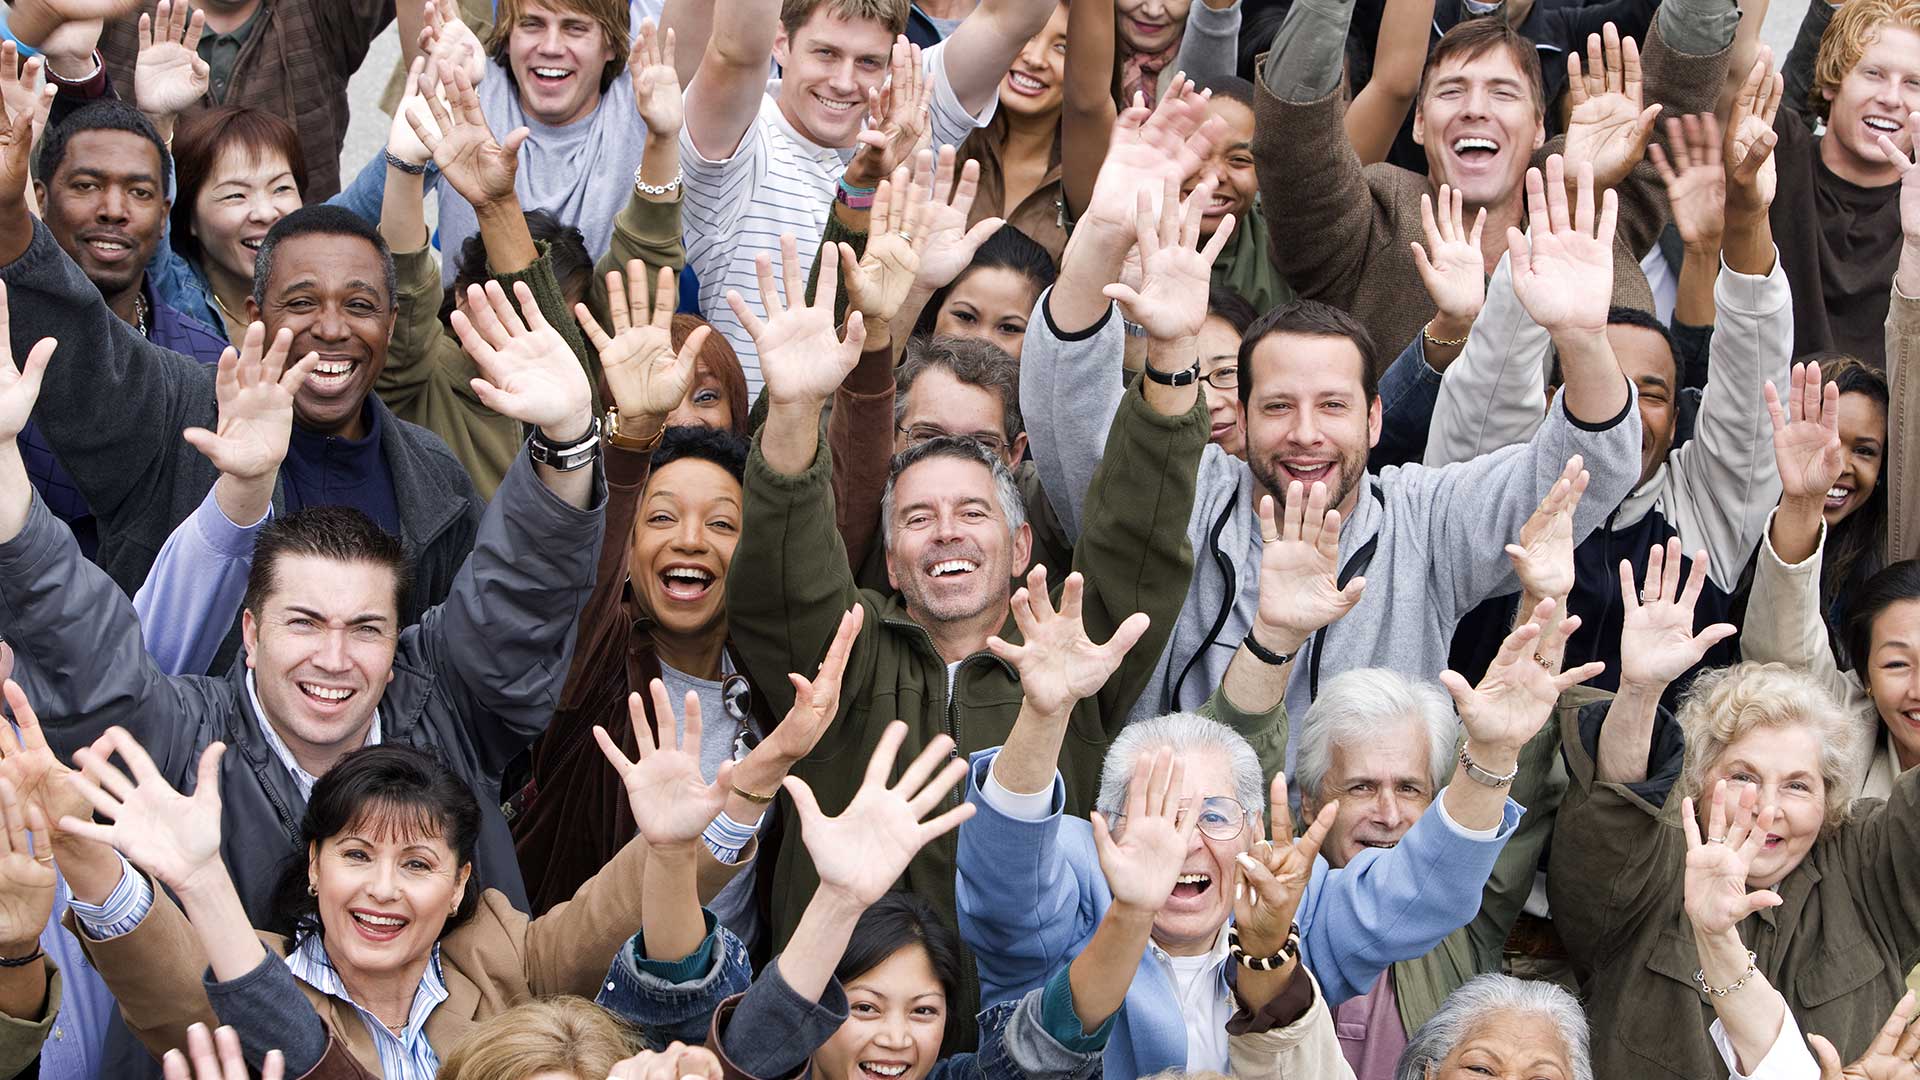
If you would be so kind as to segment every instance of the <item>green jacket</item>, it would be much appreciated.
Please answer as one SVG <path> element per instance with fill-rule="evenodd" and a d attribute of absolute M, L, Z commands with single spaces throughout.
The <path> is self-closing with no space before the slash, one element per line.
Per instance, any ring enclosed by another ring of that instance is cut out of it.
<path fill-rule="evenodd" d="M 910 729 L 898 759 L 901 768 L 941 732 L 954 736 L 961 756 L 1004 744 L 1021 707 L 1022 689 L 1013 669 L 984 650 L 959 663 L 949 695 L 947 668 L 926 631 L 908 618 L 900 599 L 857 589 L 837 530 L 830 490 L 831 455 L 823 445 L 807 473 L 782 476 L 766 465 L 757 439 L 746 469 L 744 523 L 726 588 L 730 636 L 749 675 L 767 693 L 773 714 L 783 714 L 792 704 L 787 672 L 814 672 L 845 610 L 856 602 L 866 607 L 866 619 L 848 662 L 838 717 L 793 774 L 808 782 L 826 814 L 843 811 L 861 782 L 866 762 L 888 722 L 904 719 Z M 1197 465 L 1209 431 L 1202 401 L 1180 418 L 1155 414 L 1136 388 L 1123 401 L 1088 498 L 1087 527 L 1073 559 L 1085 579 L 1084 620 L 1090 637 L 1103 641 L 1132 612 L 1148 612 L 1153 625 L 1099 694 L 1077 705 L 1060 758 L 1070 813 L 1085 814 L 1093 805 L 1103 755 L 1150 676 L 1186 594 L 1193 561 L 1184 528 L 1193 502 Z M 779 846 L 770 889 L 775 946 L 784 944 L 818 883 L 803 845 L 795 835 Z M 947 913 L 953 913 L 956 839 L 951 833 L 926 847 L 910 865 L 901 884 Z M 1021 640 L 1010 616 L 999 633 L 1009 641 Z M 956 788 L 947 801 L 956 806 L 962 793 Z"/>

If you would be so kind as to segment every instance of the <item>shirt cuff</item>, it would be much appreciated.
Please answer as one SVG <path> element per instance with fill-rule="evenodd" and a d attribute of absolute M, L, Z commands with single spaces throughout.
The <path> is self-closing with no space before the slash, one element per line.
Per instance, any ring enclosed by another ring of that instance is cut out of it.
<path fill-rule="evenodd" d="M 131 932 L 143 922 L 153 903 L 153 892 L 145 877 L 134 869 L 124 856 L 119 856 L 122 875 L 114 890 L 102 904 L 96 906 L 74 898 L 69 901 L 69 906 L 86 935 L 93 940 L 110 940 Z"/>
<path fill-rule="evenodd" d="M 750 826 L 736 821 L 723 811 L 703 832 L 702 841 L 718 861 L 725 865 L 732 865 L 740 861 L 740 855 L 746 846 L 752 842 L 765 818 L 764 812 Z"/>
<path fill-rule="evenodd" d="M 1472 829 L 1462 825 L 1452 818 L 1446 807 L 1445 801 L 1443 797 L 1434 802 L 1444 824 L 1456 835 L 1466 839 L 1482 842 L 1495 840 L 1499 835 L 1500 825 L 1484 829 Z"/>
<path fill-rule="evenodd" d="M 632 945 L 634 965 L 641 972 L 664 983 L 675 986 L 697 982 L 712 968 L 715 945 L 718 939 L 717 920 L 711 912 L 703 909 L 702 913 L 707 933 L 693 953 L 677 961 L 652 960 L 644 955 L 644 931 L 635 935 Z"/>
<path fill-rule="evenodd" d="M 1072 1053 L 1087 1054 L 1103 1049 L 1108 1041 L 1119 1011 L 1106 1017 L 1091 1033 L 1084 1030 L 1074 1006 L 1069 965 L 1058 969 L 1043 988 L 1040 1013 L 1042 1027 L 1055 1041 Z"/>
<path fill-rule="evenodd" d="M 999 782 L 990 767 L 987 779 L 980 789 L 983 798 L 991 808 L 1006 817 L 1021 821 L 1033 822 L 1045 820 L 1052 815 L 1054 788 L 1052 783 L 1047 784 L 1040 792 L 1025 794 L 1012 792 Z"/>
<path fill-rule="evenodd" d="M 1729 1072 L 1731 1080 L 1803 1080 L 1820 1075 L 1819 1066 L 1802 1036 L 1791 1010 L 1783 1006 L 1782 1028 L 1765 1055 L 1748 1074 L 1740 1072 L 1736 1055 L 1720 1019 L 1713 1020 L 1708 1031 Z"/>
<path fill-rule="evenodd" d="M 1263 1034 L 1272 1031 L 1292 1027 L 1310 1012 L 1315 1002 L 1314 983 L 1303 966 L 1297 966 L 1293 978 L 1282 992 L 1271 999 L 1259 1011 L 1251 1011 L 1239 1006 L 1227 1023 L 1228 1035 Z"/>

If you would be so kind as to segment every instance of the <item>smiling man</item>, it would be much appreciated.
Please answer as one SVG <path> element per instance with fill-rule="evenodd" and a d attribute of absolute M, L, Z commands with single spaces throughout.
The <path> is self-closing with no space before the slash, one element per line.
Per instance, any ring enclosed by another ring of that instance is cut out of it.
<path fill-rule="evenodd" d="M 274 502 L 282 514 L 311 506 L 351 506 L 403 541 L 415 587 L 399 612 L 401 626 L 413 623 L 429 605 L 444 599 L 472 545 L 483 505 L 465 471 L 437 435 L 396 419 L 370 390 L 386 360 L 395 311 L 393 262 L 377 231 L 349 211 L 323 206 L 299 210 L 276 223 L 259 251 L 247 317 L 265 322 L 268 336 L 290 330 L 294 356 L 319 353 L 321 364 L 295 394 L 293 432 Z M 25 154 L 20 154 L 17 175 L 11 157 L 0 168 L 0 278 L 12 292 L 12 340 L 27 343 L 49 335 L 61 341 L 59 360 L 49 372 L 33 417 L 99 524 L 98 561 L 129 595 L 139 588 L 167 535 L 197 507 L 218 474 L 210 462 L 179 437 L 184 428 L 216 426 L 215 369 L 124 330 L 99 290 L 25 208 Z M 224 664 L 237 642 L 231 640 L 215 664 Z"/>

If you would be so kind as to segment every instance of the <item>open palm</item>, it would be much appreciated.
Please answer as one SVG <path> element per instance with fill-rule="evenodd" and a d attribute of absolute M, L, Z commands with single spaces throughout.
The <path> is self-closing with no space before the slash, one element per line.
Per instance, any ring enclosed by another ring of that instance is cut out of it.
<path fill-rule="evenodd" d="M 204 29 L 205 14 L 195 9 L 190 14 L 187 1 L 161 0 L 152 16 L 142 14 L 139 25 L 139 48 L 134 77 L 135 100 L 139 109 L 147 114 L 172 116 L 191 108 L 207 94 L 210 83 L 210 66 L 196 51 Z"/>
<path fill-rule="evenodd" d="M 186 429 L 183 436 L 221 472 L 243 479 L 257 479 L 276 472 L 286 455 L 293 418 L 294 394 L 318 363 L 318 355 L 311 353 L 288 371 L 285 366 L 292 339 L 291 331 L 282 327 L 269 347 L 263 349 L 264 324 L 250 323 L 239 351 L 229 346 L 221 357 L 216 375 L 217 429 L 211 432 L 200 428 Z"/>
<path fill-rule="evenodd" d="M 642 20 L 629 54 L 628 63 L 636 110 L 651 135 L 663 137 L 677 133 L 684 124 L 684 101 L 676 70 L 672 61 L 675 54 L 675 32 L 669 28 L 662 34 L 654 20 Z"/>
<path fill-rule="evenodd" d="M 1211 180 L 1200 183 L 1184 203 L 1179 199 L 1177 184 L 1169 178 L 1157 208 L 1145 190 L 1136 193 L 1136 243 L 1141 256 L 1141 278 L 1138 286 L 1120 282 L 1106 286 L 1103 293 L 1120 304 L 1129 321 L 1144 327 L 1152 337 L 1165 342 L 1196 336 L 1206 319 L 1213 264 L 1229 239 L 1234 223 L 1230 214 L 1203 247 L 1197 247 L 1203 212 L 1216 187 Z"/>
<path fill-rule="evenodd" d="M 127 730 L 115 726 L 89 747 L 75 752 L 80 771 L 68 779 L 108 824 L 91 823 L 71 816 L 60 823 L 62 831 L 109 845 L 175 892 L 199 875 L 220 866 L 221 812 L 218 766 L 226 748 L 220 743 L 211 744 L 201 755 L 195 794 L 185 797 L 164 778 L 146 752 Z M 127 770 L 114 766 L 109 759 L 117 753 Z"/>
<path fill-rule="evenodd" d="M 445 179 L 463 199 L 478 207 L 514 196 L 518 164 L 517 153 L 531 131 L 520 127 L 499 142 L 487 124 L 475 88 L 461 68 L 440 69 L 447 101 L 443 103 L 439 94 L 422 92 L 433 123 L 428 126 L 412 108 L 407 114 L 417 136 L 428 149 Z"/>
<path fill-rule="evenodd" d="M 1791 367 L 1788 401 L 1782 405 L 1776 388 L 1769 382 L 1762 391 L 1773 427 L 1774 452 L 1784 500 L 1821 500 L 1837 481 L 1845 464 L 1838 424 L 1838 384 L 1829 383 L 1822 389 L 1820 367 L 1813 362 Z"/>
<path fill-rule="evenodd" d="M 1750 217 L 1767 213 L 1777 191 L 1777 165 L 1771 153 L 1777 140 L 1773 126 L 1784 92 L 1784 77 L 1772 70 L 1772 49 L 1764 44 L 1759 48 L 1754 65 L 1733 100 L 1722 155 L 1728 179 L 1727 203 L 1729 210 Z"/>
<path fill-rule="evenodd" d="M 581 364 L 566 341 L 545 319 L 529 287 L 523 281 L 513 284 L 520 311 L 516 310 L 497 281 L 489 280 L 483 286 L 469 286 L 467 312 L 455 311 L 451 319 L 457 336 L 482 375 L 471 382 L 482 403 L 503 415 L 549 431 L 588 416 L 591 410 L 591 391 Z M 553 433 L 553 437 L 567 438 L 578 432 Z"/>
<path fill-rule="evenodd" d="M 1141 105 L 1122 110 L 1114 123 L 1107 155 L 1102 163 L 1084 217 L 1120 228 L 1132 227 L 1139 193 L 1144 192 L 1157 201 L 1170 182 L 1176 192 L 1185 179 L 1199 170 L 1224 124 L 1210 116 L 1206 101 L 1185 78 L 1177 78 L 1150 113 Z"/>
<path fill-rule="evenodd" d="M 1656 144 L 1650 147 L 1650 156 L 1664 184 L 1674 222 L 1683 242 L 1689 245 L 1717 244 L 1724 232 L 1728 177 L 1721 161 L 1722 142 L 1717 118 L 1710 113 L 1667 119 L 1667 149 Z"/>
<path fill-rule="evenodd" d="M 712 329 L 703 325 L 688 335 L 679 351 L 672 349 L 671 320 L 676 304 L 677 278 L 670 267 L 660 267 L 651 303 L 645 285 L 645 263 L 633 259 L 624 278 L 618 271 L 609 271 L 606 280 L 613 335 L 609 336 L 584 304 L 575 304 L 575 316 L 590 344 L 597 350 L 610 395 L 623 417 L 666 416 L 683 402 L 694 378 L 699 353 Z"/>
<path fill-rule="evenodd" d="M 734 763 L 723 761 L 712 784 L 705 781 L 700 770 L 702 719 L 698 695 L 690 691 L 685 698 L 684 733 L 677 732 L 673 704 L 661 679 L 652 679 L 649 686 L 659 735 L 657 744 L 639 693 L 628 695 L 630 722 L 636 738 L 639 762 L 629 761 L 602 727 L 595 725 L 593 733 L 603 752 L 619 774 L 640 834 L 655 848 L 687 845 L 697 840 L 725 805 Z"/>
<path fill-rule="evenodd" d="M 1356 576 L 1343 590 L 1337 581 L 1340 514 L 1326 506 L 1329 498 L 1325 483 L 1315 482 L 1309 494 L 1297 480 L 1288 485 L 1284 521 L 1277 521 L 1272 497 L 1263 495 L 1258 510 L 1263 541 L 1259 579 L 1258 621 L 1267 626 L 1284 629 L 1304 639 L 1343 616 L 1359 601 L 1366 579 Z"/>
<path fill-rule="evenodd" d="M 1565 163 L 1557 154 L 1548 159 L 1545 171 L 1529 169 L 1526 184 L 1530 228 L 1525 234 L 1511 227 L 1508 232 L 1513 288 L 1529 317 L 1549 332 L 1575 331 L 1604 332 L 1612 290 L 1613 266 L 1612 249 L 1618 205 L 1614 191 L 1605 191 L 1596 228 L 1593 173 L 1584 163 L 1578 177 L 1578 192 L 1571 211 L 1565 185 Z"/>
<path fill-rule="evenodd" d="M 1714 624 L 1694 634 L 1694 608 L 1706 580 L 1707 552 L 1696 552 L 1685 586 L 1681 585 L 1682 554 L 1678 538 L 1672 538 L 1664 547 L 1656 546 L 1650 552 L 1644 590 L 1634 591 L 1631 564 L 1623 559 L 1620 570 L 1623 617 L 1620 650 L 1620 682 L 1643 686 L 1665 686 L 1696 665 L 1713 645 L 1736 631 L 1730 624 Z"/>
<path fill-rule="evenodd" d="M 1439 311 L 1450 317 L 1471 321 L 1478 315 L 1485 302 L 1486 281 L 1481 243 L 1486 217 L 1485 207 L 1477 212 L 1471 231 L 1465 226 L 1463 193 L 1443 183 L 1438 194 L 1439 213 L 1436 217 L 1434 197 L 1424 193 L 1421 197 L 1421 215 L 1426 244 L 1411 243 L 1423 284 Z"/>
<path fill-rule="evenodd" d="M 790 775 L 783 782 L 799 815 L 804 843 L 823 888 L 835 890 L 863 908 L 873 904 L 890 889 L 922 847 L 970 817 L 975 809 L 965 802 L 928 821 L 922 820 L 940 806 L 965 773 L 967 762 L 953 756 L 953 741 L 945 735 L 935 737 L 903 772 L 897 785 L 886 783 L 907 730 L 903 722 L 889 724 L 867 766 L 862 785 L 842 814 L 829 818 L 822 811 L 806 782 Z"/>
<path fill-rule="evenodd" d="M 789 673 L 789 679 L 795 690 L 794 703 L 786 715 L 749 754 L 747 760 L 756 764 L 767 758 L 775 759 L 783 770 L 813 751 L 820 738 L 837 714 L 846 667 L 864 619 L 864 608 L 856 603 L 843 615 L 834 637 L 814 677 L 810 680 L 797 673 Z"/>
<path fill-rule="evenodd" d="M 783 304 L 768 255 L 762 253 L 755 261 L 762 303 L 767 316 L 764 320 L 750 310 L 737 291 L 728 291 L 727 302 L 756 345 L 769 402 L 782 405 L 819 403 L 831 396 L 857 364 L 865 338 L 863 317 L 856 311 L 848 316 L 845 340 L 836 333 L 834 313 L 840 251 L 836 244 L 822 247 L 813 303 L 805 303 L 804 276 L 793 235 L 781 235 L 782 272 L 786 300 Z"/>
<path fill-rule="evenodd" d="M 4 684 L 4 695 L 13 717 L 12 726 L 0 721 L 0 779 L 8 780 L 24 802 L 40 808 L 48 822 L 55 824 L 67 816 L 82 817 L 90 813 L 90 805 L 67 779 L 73 772 L 51 749 L 36 714 L 21 687 L 9 677 Z"/>
<path fill-rule="evenodd" d="M 1575 455 L 1549 492 L 1523 526 L 1517 544 L 1507 545 L 1505 549 L 1526 594 L 1539 598 L 1563 598 L 1570 594 L 1575 582 L 1573 516 L 1591 478 L 1580 456 Z"/>
<path fill-rule="evenodd" d="M 1099 691 L 1149 626 L 1149 616 L 1139 612 L 1128 617 L 1104 645 L 1095 645 L 1087 635 L 1082 618 L 1084 582 L 1080 573 L 1071 573 L 1064 582 L 1058 612 L 1048 597 L 1046 569 L 1037 565 L 1028 573 L 1027 584 L 1013 595 L 1010 607 L 1023 640 L 1014 646 L 996 636 L 988 638 L 988 649 L 1016 669 L 1026 700 L 1043 716 L 1057 716 Z"/>
<path fill-rule="evenodd" d="M 1777 812 L 1771 805 L 1755 813 L 1758 791 L 1754 785 L 1742 785 L 1730 815 L 1726 780 L 1717 781 L 1712 792 L 1705 842 L 1702 838 L 1694 800 L 1683 799 L 1682 815 L 1687 847 L 1684 881 L 1684 908 L 1696 931 L 1710 937 L 1729 932 L 1754 912 L 1781 904 L 1781 896 L 1769 890 L 1748 890 L 1748 871 L 1752 861 L 1761 854 L 1766 837 L 1773 827 Z"/>
<path fill-rule="evenodd" d="M 1908 989 L 1863 1055 L 1842 1068 L 1838 1054 L 1831 1042 L 1819 1035 L 1809 1035 L 1809 1041 L 1821 1068 L 1820 1080 L 1913 1080 L 1916 1070 L 1916 1058 L 1920 1058 L 1920 1026 L 1913 1026 L 1914 1014 L 1920 1008 L 1913 990 Z"/>
<path fill-rule="evenodd" d="M 1519 749 L 1537 733 L 1550 716 L 1561 692 L 1599 673 L 1605 665 L 1595 662 L 1556 675 L 1534 659 L 1535 655 L 1558 655 L 1566 640 L 1579 627 L 1579 616 L 1569 616 L 1556 622 L 1559 602 L 1550 598 L 1539 601 L 1528 622 L 1512 629 L 1477 686 L 1470 687 L 1462 676 L 1450 670 L 1441 674 L 1441 682 L 1454 699 L 1467 738 L 1477 744 Z"/>
<path fill-rule="evenodd" d="M 36 939 L 49 922 L 54 900 L 56 871 L 53 864 L 46 819 L 39 805 L 25 802 L 10 782 L 0 777 L 0 825 L 5 826 L 0 838 L 0 945 L 11 958 Z"/>
<path fill-rule="evenodd" d="M 1657 105 L 1643 107 L 1643 80 L 1637 47 L 1631 38 L 1622 39 L 1615 24 L 1608 22 L 1600 34 L 1589 34 L 1586 69 L 1583 74 L 1580 55 L 1573 51 L 1568 56 L 1570 112 L 1563 154 L 1570 165 L 1590 164 L 1599 187 L 1611 188 L 1620 183 L 1640 160 L 1661 107 Z"/>
<path fill-rule="evenodd" d="M 1183 760 L 1168 749 L 1137 756 L 1129 787 L 1120 834 L 1116 839 L 1105 816 L 1097 812 L 1091 816 L 1098 859 L 1115 903 L 1148 913 L 1161 910 L 1175 885 L 1201 815 L 1192 809 L 1182 814 Z"/>

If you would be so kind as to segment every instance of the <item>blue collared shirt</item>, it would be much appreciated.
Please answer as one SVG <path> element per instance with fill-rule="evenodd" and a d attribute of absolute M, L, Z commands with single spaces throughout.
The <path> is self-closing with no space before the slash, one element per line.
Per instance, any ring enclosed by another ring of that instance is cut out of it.
<path fill-rule="evenodd" d="M 425 1037 L 424 1026 L 432 1011 L 448 996 L 441 969 L 440 950 L 436 944 L 416 991 L 405 1029 L 395 1034 L 378 1018 L 353 1000 L 330 961 L 319 935 L 308 934 L 285 960 L 294 976 L 328 996 L 355 1007 L 372 1036 L 381 1060 L 381 1075 L 388 1080 L 434 1080 L 441 1064 L 437 1053 Z"/>

